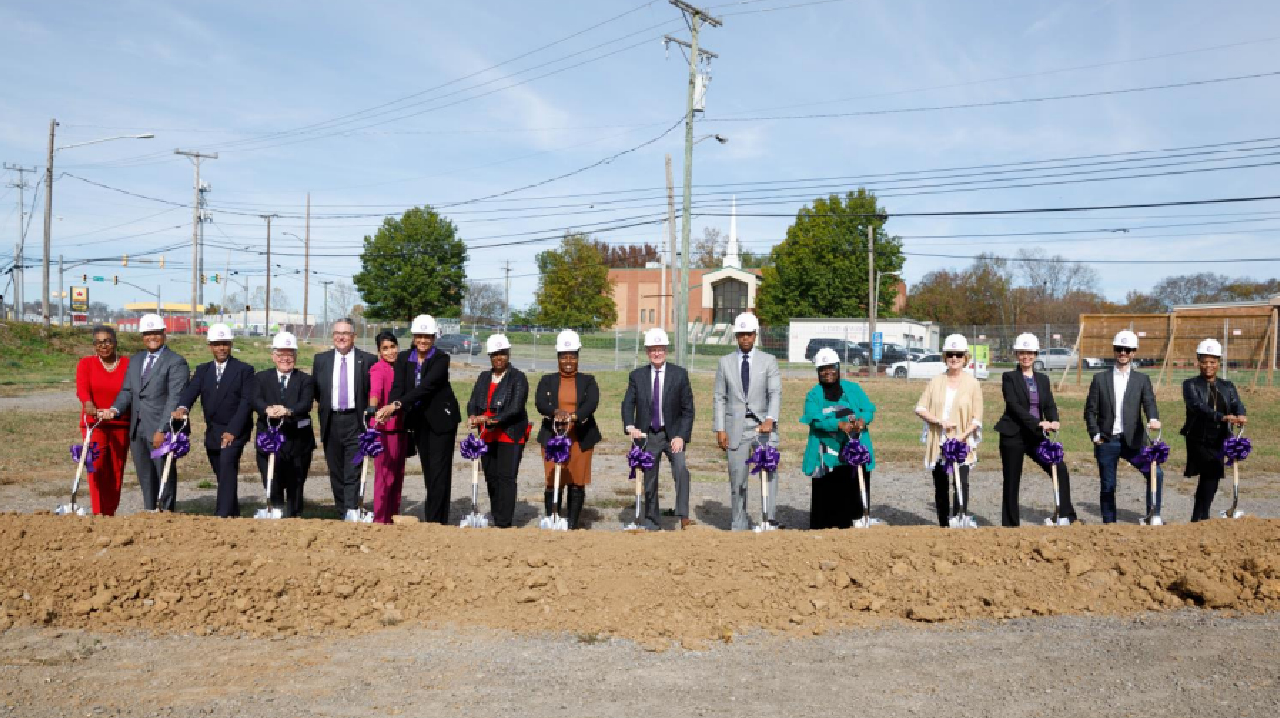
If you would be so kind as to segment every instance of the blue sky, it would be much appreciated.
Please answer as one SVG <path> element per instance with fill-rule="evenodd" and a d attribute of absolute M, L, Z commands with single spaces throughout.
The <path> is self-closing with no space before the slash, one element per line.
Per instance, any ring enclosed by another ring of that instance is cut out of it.
<path fill-rule="evenodd" d="M 301 242 L 282 232 L 301 234 L 304 196 L 311 191 L 314 279 L 349 281 L 363 237 L 381 222 L 375 215 L 419 204 L 445 205 L 492 195 L 565 174 L 657 137 L 683 115 L 687 64 L 677 47 L 663 51 L 662 33 L 688 37 L 678 12 L 664 1 L 526 3 L 501 0 L 483 3 L 176 3 L 12 2 L 0 6 L 8 53 L 0 99 L 0 161 L 43 167 L 49 118 L 59 119 L 58 146 L 129 133 L 155 132 L 156 139 L 115 141 L 59 151 L 55 187 L 53 252 L 71 260 L 140 253 L 190 240 L 190 210 L 155 201 L 189 203 L 193 169 L 173 148 L 221 153 L 203 166 L 214 222 L 206 227 L 206 272 L 242 269 L 261 282 L 262 213 L 280 213 L 272 237 L 281 285 L 301 299 Z M 1009 189 L 978 175 L 980 191 L 937 193 L 940 169 L 1209 145 L 1274 137 L 1280 76 L 1066 100 L 916 112 L 852 113 L 993 102 L 1184 83 L 1280 71 L 1280 5 L 1266 2 L 969 2 L 753 0 L 715 5 L 724 27 L 704 29 L 703 43 L 718 54 L 698 134 L 721 133 L 729 143 L 703 142 L 695 148 L 695 238 L 705 225 L 727 229 L 728 184 L 842 177 L 787 185 L 740 185 L 739 212 L 792 215 L 809 197 L 878 182 L 889 213 L 1102 205 L 1280 194 L 1280 140 L 1237 144 L 1192 156 L 1189 151 L 1125 155 L 1109 166 L 1068 167 L 1048 162 L 1036 173 L 1096 181 Z M 1182 259 L 1275 256 L 1280 201 L 1060 215 L 894 218 L 888 227 L 916 254 L 1014 253 L 1022 245 L 1083 260 Z M 650 222 L 663 211 L 664 154 L 672 153 L 677 184 L 682 176 L 683 128 L 606 164 L 529 190 L 444 209 L 472 249 L 468 275 L 498 281 L 505 261 L 512 261 L 512 305 L 533 299 L 532 257 L 554 242 L 501 246 L 510 240 L 549 237 L 588 223 Z M 1129 289 L 1147 290 L 1163 276 L 1206 270 L 1262 278 L 1275 276 L 1277 263 L 1096 266 L 1106 295 L 1120 301 Z M 115 263 L 88 269 L 187 297 L 190 245 L 165 252 L 167 269 Z M 788 217 L 739 217 L 743 247 L 761 251 L 784 235 Z M 0 185 L 0 265 L 11 263 L 18 222 L 15 191 Z M 609 242 L 659 241 L 662 224 L 645 224 L 598 234 Z M 911 255 L 904 270 L 908 281 L 963 260 Z M 925 238 L 921 236 L 1094 230 L 1098 233 L 1027 238 Z M 96 284 L 93 298 L 115 304 L 143 299 L 137 291 Z M 29 260 L 40 256 L 40 205 L 25 250 Z M 1212 171 L 1107 181 L 1102 177 L 1190 170 Z M 27 297 L 39 296 L 38 271 L 27 270 Z M 843 112 L 842 117 L 757 119 Z M 129 191 L 137 197 L 97 187 L 76 177 Z M 319 313 L 319 285 L 313 281 L 312 312 Z"/>

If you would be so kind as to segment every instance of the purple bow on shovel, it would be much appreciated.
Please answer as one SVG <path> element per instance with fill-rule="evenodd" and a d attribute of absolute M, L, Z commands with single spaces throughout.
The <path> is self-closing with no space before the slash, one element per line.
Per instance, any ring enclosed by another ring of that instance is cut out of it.
<path fill-rule="evenodd" d="M 1153 462 L 1158 465 L 1166 462 L 1170 455 L 1170 447 L 1164 441 L 1158 440 L 1143 448 L 1133 460 L 1133 464 L 1143 472 L 1149 472 Z"/>
<path fill-rule="evenodd" d="M 634 480 L 636 477 L 637 469 L 645 473 L 656 465 L 656 461 L 654 456 L 639 446 L 633 445 L 628 453 L 627 458 L 628 464 L 631 470 L 629 480 Z"/>
<path fill-rule="evenodd" d="M 1230 436 L 1224 441 L 1223 448 L 1223 453 L 1227 466 L 1233 466 L 1236 462 L 1245 460 L 1251 452 L 1251 443 L 1248 438 L 1241 436 Z"/>
<path fill-rule="evenodd" d="M 839 457 L 840 461 L 848 465 L 855 466 L 864 466 L 870 463 L 871 459 L 870 451 L 856 439 L 852 439 L 845 444 L 842 448 Z"/>
<path fill-rule="evenodd" d="M 284 438 L 279 427 L 269 426 L 265 431 L 259 432 L 256 438 L 256 448 L 266 454 L 277 454 L 281 449 L 284 442 Z"/>
<path fill-rule="evenodd" d="M 572 442 L 567 436 L 559 435 L 549 438 L 544 446 L 544 459 L 555 464 L 565 464 L 569 461 Z"/>
<path fill-rule="evenodd" d="M 767 444 L 757 444 L 746 461 L 747 466 L 752 466 L 750 473 L 755 474 L 762 472 L 771 473 L 777 471 L 780 461 L 780 453 L 776 448 Z"/>
<path fill-rule="evenodd" d="M 89 444 L 88 455 L 85 461 L 85 472 L 92 473 L 95 469 L 95 463 L 100 459 L 100 451 L 98 447 L 98 442 L 92 442 Z M 82 444 L 75 444 L 70 447 L 70 451 L 72 459 L 75 463 L 79 463 L 83 446 Z"/>
<path fill-rule="evenodd" d="M 377 429 L 370 427 L 361 433 L 358 438 L 358 445 L 355 457 L 353 461 L 353 465 L 358 465 L 362 463 L 365 458 L 374 458 L 383 452 L 384 448 L 381 439 L 382 434 Z"/>
<path fill-rule="evenodd" d="M 190 451 L 190 441 L 188 435 L 180 432 L 176 434 L 171 431 L 165 433 L 163 442 L 160 447 L 151 452 L 151 458 L 156 459 L 171 453 L 175 459 L 184 457 Z"/>
<path fill-rule="evenodd" d="M 941 453 L 949 469 L 964 462 L 968 456 L 969 448 L 966 442 L 953 438 L 945 440 L 941 446 Z"/>
<path fill-rule="evenodd" d="M 476 460 L 488 452 L 487 444 L 476 435 L 469 433 L 460 443 L 460 452 L 463 459 L 468 460 Z"/>
<path fill-rule="evenodd" d="M 1047 439 L 1040 443 L 1036 450 L 1036 456 L 1043 465 L 1048 466 L 1054 466 L 1063 461 L 1065 453 L 1063 445 L 1059 442 L 1051 441 Z"/>

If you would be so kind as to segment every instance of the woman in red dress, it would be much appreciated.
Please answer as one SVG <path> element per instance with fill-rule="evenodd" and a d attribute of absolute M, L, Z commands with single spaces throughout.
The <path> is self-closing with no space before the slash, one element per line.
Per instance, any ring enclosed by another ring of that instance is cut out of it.
<path fill-rule="evenodd" d="M 111 407 L 123 383 L 129 360 L 117 354 L 117 340 L 115 330 L 106 326 L 96 326 L 92 333 L 95 354 L 81 359 L 77 367 L 76 376 L 77 395 L 82 404 L 80 422 L 81 442 L 86 427 L 95 421 L 98 409 Z M 126 414 L 98 424 L 89 443 L 97 445 L 99 455 L 92 472 L 87 473 L 94 515 L 114 515 L 119 503 L 124 469 L 129 449 L 128 432 L 131 418 Z"/>

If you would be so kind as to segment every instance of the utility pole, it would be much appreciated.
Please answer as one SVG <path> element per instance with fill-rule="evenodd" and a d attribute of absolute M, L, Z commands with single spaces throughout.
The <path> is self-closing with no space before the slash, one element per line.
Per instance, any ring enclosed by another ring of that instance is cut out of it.
<path fill-rule="evenodd" d="M 675 269 L 676 265 L 676 236 L 674 190 L 671 156 L 668 152 L 665 157 L 666 178 L 668 199 L 668 210 L 667 225 L 669 237 L 669 267 L 664 267 L 663 272 L 662 306 L 663 316 L 661 326 L 665 329 L 670 316 L 666 307 L 667 295 L 674 293 L 666 289 L 667 284 L 666 280 L 669 272 L 669 286 L 674 290 L 676 283 Z M 673 295 L 672 300 L 672 307 L 676 303 Z"/>
<path fill-rule="evenodd" d="M 58 271 L 59 281 L 58 285 L 59 289 L 59 327 L 65 326 L 65 298 L 64 275 L 64 267 L 63 256 L 59 254 Z"/>
<path fill-rule="evenodd" d="M 504 312 L 503 319 L 503 328 L 505 332 L 509 323 L 510 309 L 509 299 L 510 293 L 510 277 L 511 269 L 509 260 L 504 262 L 505 284 Z"/>
<path fill-rule="evenodd" d="M 173 154 L 186 156 L 193 162 L 195 170 L 193 210 L 192 263 L 192 280 L 189 334 L 194 334 L 196 330 L 197 316 L 197 307 L 200 293 L 200 276 L 203 270 L 200 249 L 200 229 L 203 219 L 201 209 L 200 168 L 202 159 L 218 159 L 218 153 L 205 153 L 175 149 Z"/>
<path fill-rule="evenodd" d="M 328 287 L 334 283 L 333 279 L 321 282 L 324 288 L 324 298 L 323 323 L 326 328 L 329 322 L 328 313 Z"/>
<path fill-rule="evenodd" d="M 266 265 L 267 271 L 266 276 L 265 295 L 264 337 L 270 330 L 271 294 L 271 276 L 272 272 L 271 257 L 271 220 L 278 215 L 272 214 L 264 214 L 259 216 L 266 221 Z"/>
<path fill-rule="evenodd" d="M 311 324 L 308 312 L 309 308 L 309 280 L 310 276 L 309 261 L 310 233 L 310 194 L 308 191 L 306 202 L 306 216 L 304 234 L 304 278 L 303 323 L 307 328 L 307 339 L 310 340 L 312 331 Z"/>
<path fill-rule="evenodd" d="M 51 119 L 50 123 L 48 149 L 45 180 L 45 206 L 43 232 L 42 291 L 42 319 L 43 325 L 46 330 L 50 327 L 50 266 L 52 215 L 53 166 L 56 129 L 58 125 L 57 119 Z"/>
<path fill-rule="evenodd" d="M 35 167 L 29 168 L 5 163 L 4 168 L 18 173 L 18 180 L 7 185 L 18 190 L 18 233 L 14 255 L 14 266 L 12 274 L 14 287 L 15 320 L 21 321 L 24 300 L 23 293 L 24 286 L 23 255 L 26 223 L 25 218 L 24 189 L 30 186 L 25 183 L 24 173 L 37 171 Z"/>
<path fill-rule="evenodd" d="M 695 109 L 695 99 L 699 83 L 699 71 L 700 63 L 704 57 L 708 60 L 718 57 L 715 53 L 699 48 L 699 31 L 703 22 L 717 28 L 723 24 L 720 20 L 701 9 L 681 0 L 669 0 L 670 4 L 680 10 L 685 16 L 691 35 L 688 43 L 669 36 L 664 39 L 687 48 L 689 52 L 689 71 L 685 131 L 685 154 L 683 188 L 683 207 L 679 289 L 677 293 L 676 322 L 676 363 L 687 367 L 688 345 L 689 279 L 689 257 L 691 250 L 691 201 L 693 138 L 693 125 Z"/>
<path fill-rule="evenodd" d="M 874 377 L 877 364 L 874 358 L 874 335 L 876 330 L 877 302 L 877 284 L 875 275 L 874 252 L 874 222 L 870 222 L 868 228 L 868 261 L 869 281 L 868 342 L 870 372 L 870 376 Z"/>

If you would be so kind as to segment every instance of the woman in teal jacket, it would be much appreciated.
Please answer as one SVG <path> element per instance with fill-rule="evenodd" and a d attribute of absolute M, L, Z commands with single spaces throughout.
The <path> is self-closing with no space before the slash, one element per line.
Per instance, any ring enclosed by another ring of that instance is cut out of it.
<path fill-rule="evenodd" d="M 872 455 L 871 462 L 863 468 L 869 494 L 871 471 L 874 467 L 874 453 L 868 428 L 874 417 L 875 407 L 859 385 L 840 378 L 839 358 L 833 350 L 823 349 L 814 357 L 819 383 L 808 392 L 800 422 L 810 428 L 802 466 L 802 471 L 813 479 L 810 529 L 850 528 L 853 521 L 862 518 L 863 510 L 854 467 L 840 462 L 840 451 L 853 432 Z"/>

